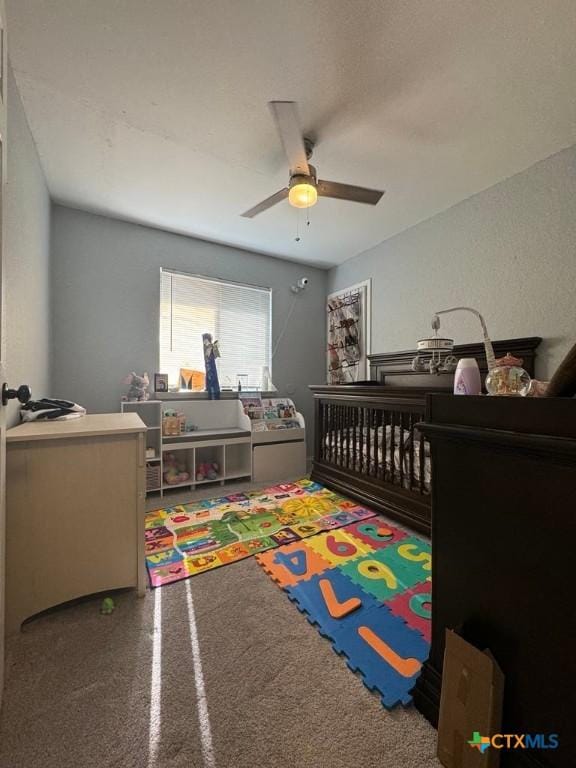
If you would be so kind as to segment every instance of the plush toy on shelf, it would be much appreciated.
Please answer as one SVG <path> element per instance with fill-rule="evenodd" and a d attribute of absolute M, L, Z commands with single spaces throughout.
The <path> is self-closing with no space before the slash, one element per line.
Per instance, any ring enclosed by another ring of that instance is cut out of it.
<path fill-rule="evenodd" d="M 214 480 L 218 479 L 219 465 L 215 462 L 206 462 L 198 464 L 196 475 L 196 479 L 199 483 L 204 480 Z"/>
<path fill-rule="evenodd" d="M 174 453 L 168 453 L 164 455 L 164 470 L 163 475 L 165 483 L 169 485 L 172 485 L 184 483 L 190 479 L 190 474 L 186 471 L 183 463 L 179 461 Z"/>
<path fill-rule="evenodd" d="M 149 377 L 147 372 L 144 372 L 142 376 L 138 376 L 135 372 L 131 372 L 122 382 L 130 387 L 125 399 L 130 402 L 145 401 L 149 399 L 149 394 L 148 390 L 149 384 Z"/>

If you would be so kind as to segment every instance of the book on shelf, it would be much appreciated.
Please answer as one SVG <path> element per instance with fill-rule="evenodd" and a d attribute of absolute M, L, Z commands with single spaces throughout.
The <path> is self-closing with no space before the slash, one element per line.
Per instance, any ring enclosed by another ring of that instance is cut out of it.
<path fill-rule="evenodd" d="M 238 393 L 238 397 L 242 405 L 245 415 L 249 417 L 252 420 L 261 420 L 263 417 L 263 408 L 262 399 L 259 393 L 243 391 Z"/>
<path fill-rule="evenodd" d="M 253 432 L 259 432 L 298 428 L 301 426 L 296 416 L 296 409 L 292 400 L 288 398 L 262 398 L 259 393 L 249 392 L 239 392 L 239 398 L 243 406 L 244 412 L 251 420 Z"/>

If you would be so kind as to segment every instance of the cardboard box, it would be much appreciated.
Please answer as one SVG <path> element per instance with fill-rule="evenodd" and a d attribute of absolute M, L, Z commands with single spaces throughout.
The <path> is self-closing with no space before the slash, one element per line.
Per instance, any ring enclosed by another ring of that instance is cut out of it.
<path fill-rule="evenodd" d="M 483 737 L 489 737 L 501 732 L 504 674 L 488 650 L 481 651 L 466 641 L 454 631 L 446 629 L 446 641 L 444 658 L 439 721 L 437 756 L 445 768 L 497 768 L 500 761 L 500 750 L 489 746 L 482 751 L 467 742 L 474 740 L 475 733 Z"/>

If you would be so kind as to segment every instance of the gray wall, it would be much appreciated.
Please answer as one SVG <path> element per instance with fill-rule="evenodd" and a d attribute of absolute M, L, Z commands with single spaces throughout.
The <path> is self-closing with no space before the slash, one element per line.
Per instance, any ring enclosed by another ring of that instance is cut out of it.
<path fill-rule="evenodd" d="M 159 267 L 167 267 L 198 274 L 271 287 L 273 291 L 273 341 L 281 330 L 293 297 L 289 286 L 304 275 L 311 279 L 307 290 L 298 296 L 298 303 L 273 363 L 272 377 L 281 394 L 291 394 L 312 429 L 312 399 L 306 385 L 324 381 L 325 297 L 327 272 L 314 268 L 59 206 L 54 206 L 52 224 L 53 298 L 52 395 L 76 400 L 93 412 L 117 411 L 123 390 L 122 378 L 132 370 L 158 371 Z"/>
<path fill-rule="evenodd" d="M 4 278 L 7 381 L 11 387 L 27 382 L 32 388 L 34 397 L 46 396 L 49 392 L 50 334 L 50 277 L 49 258 L 50 236 L 50 201 L 43 173 L 13 75 L 10 69 L 8 74 L 7 179 L 5 218 L 5 267 Z M 8 413 L 9 426 L 18 420 L 17 405 L 11 402 Z"/>
<path fill-rule="evenodd" d="M 428 334 L 431 315 L 435 310 L 465 304 L 478 309 L 485 317 L 490 335 L 495 339 L 522 336 L 541 336 L 545 339 L 538 353 L 537 375 L 541 378 L 550 377 L 576 337 L 576 148 L 572 147 L 408 230 L 331 270 L 329 274 L 329 292 L 372 276 L 372 352 L 380 352 L 414 348 L 416 340 Z M 459 312 L 442 319 L 442 331 L 460 343 L 481 341 L 479 324 L 475 318 Z M 385 215 L 386 201 L 381 202 L 380 215 Z"/>

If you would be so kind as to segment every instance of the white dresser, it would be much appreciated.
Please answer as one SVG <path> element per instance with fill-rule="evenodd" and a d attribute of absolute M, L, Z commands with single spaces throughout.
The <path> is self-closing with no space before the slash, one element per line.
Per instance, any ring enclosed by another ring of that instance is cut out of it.
<path fill-rule="evenodd" d="M 7 431 L 6 578 L 6 633 L 17 631 L 24 620 L 42 611 L 78 597 L 125 587 L 136 587 L 141 595 L 145 590 L 144 545 L 145 452 L 145 425 L 136 413 L 90 415 L 70 421 L 24 423 Z"/>

